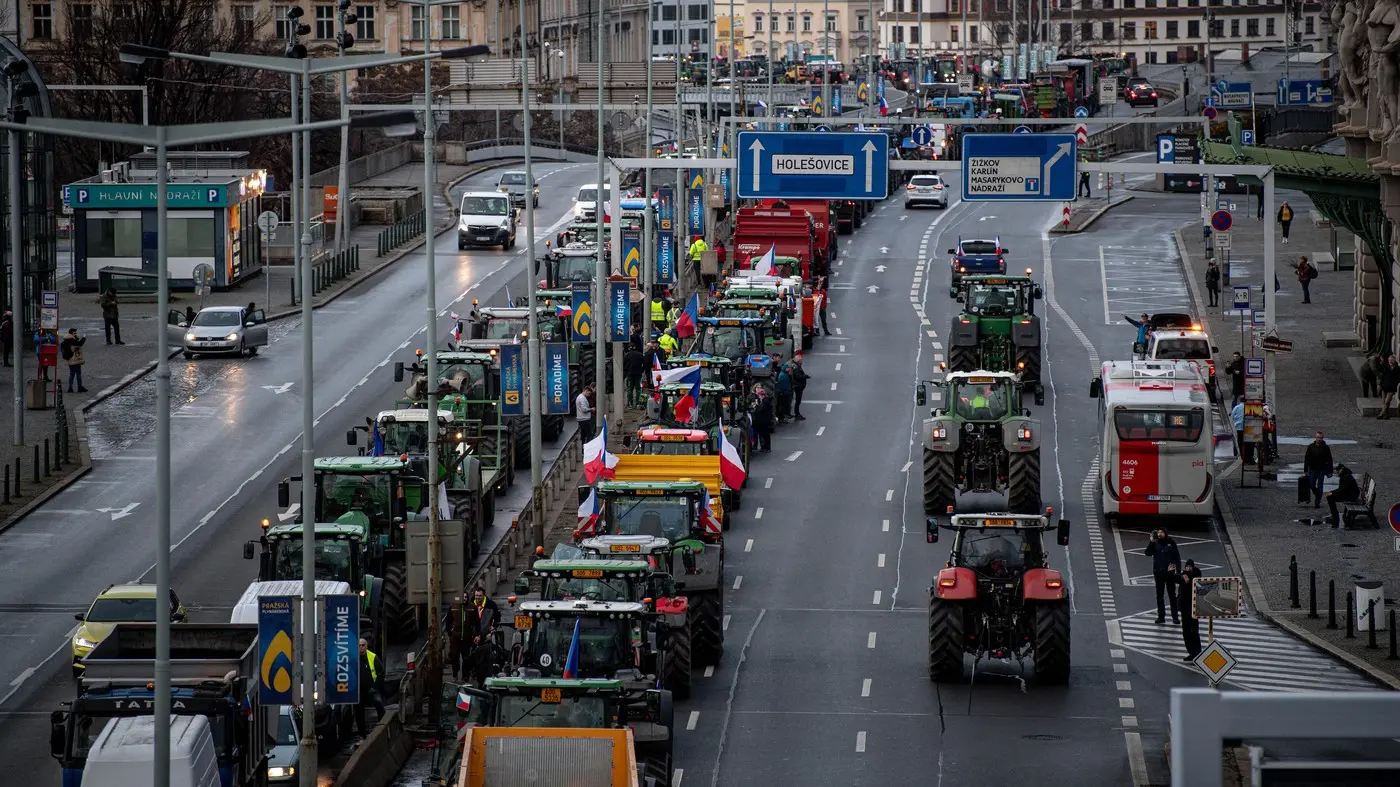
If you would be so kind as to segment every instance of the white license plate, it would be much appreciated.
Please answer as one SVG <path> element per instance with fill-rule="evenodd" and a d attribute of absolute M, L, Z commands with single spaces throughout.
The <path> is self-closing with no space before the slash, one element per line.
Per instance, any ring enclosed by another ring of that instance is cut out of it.
<path fill-rule="evenodd" d="M 1166 502 L 1170 501 L 1171 497 L 1170 495 L 1148 495 L 1146 499 L 1151 502 Z"/>
<path fill-rule="evenodd" d="M 492 240 L 492 236 L 478 236 L 476 239 L 483 242 Z"/>

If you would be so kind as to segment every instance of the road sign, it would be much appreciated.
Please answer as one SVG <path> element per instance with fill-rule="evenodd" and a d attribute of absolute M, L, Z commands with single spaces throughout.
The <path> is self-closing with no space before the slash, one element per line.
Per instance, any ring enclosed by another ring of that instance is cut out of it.
<path fill-rule="evenodd" d="M 964 136 L 962 153 L 963 199 L 969 201 L 1073 201 L 1075 197 L 1077 158 L 1077 145 L 1073 134 L 1049 133 L 1028 135 L 1027 134 L 980 134 Z"/>
<path fill-rule="evenodd" d="M 1088 137 L 1087 126 L 1083 124 L 1078 124 L 1075 129 L 1076 143 L 1081 146 L 1086 146 L 1088 143 Z"/>
<path fill-rule="evenodd" d="M 1157 163 L 1175 164 L 1196 163 L 1200 162 L 1200 148 L 1198 138 L 1190 135 L 1179 135 L 1163 134 L 1157 136 Z"/>
<path fill-rule="evenodd" d="M 1227 232 L 1215 232 L 1213 236 L 1215 248 L 1224 250 L 1231 248 L 1231 233 Z"/>
<path fill-rule="evenodd" d="M 1389 509 L 1388 520 L 1393 530 L 1400 534 L 1400 503 L 1396 503 Z M 1397 551 L 1400 551 L 1400 539 L 1397 539 Z"/>
<path fill-rule="evenodd" d="M 1275 336 L 1264 336 L 1259 344 L 1260 348 L 1267 351 L 1289 353 L 1293 353 L 1293 342 L 1288 340 L 1282 340 Z"/>
<path fill-rule="evenodd" d="M 1318 104 L 1323 105 L 1332 104 L 1334 99 L 1332 91 L 1323 80 L 1318 79 L 1310 80 L 1289 80 L 1279 79 L 1276 89 L 1276 102 L 1280 105 L 1309 104 Z"/>
<path fill-rule="evenodd" d="M 1232 216 L 1228 211 L 1218 210 L 1212 214 L 1211 221 L 1211 225 L 1214 230 L 1218 232 L 1225 232 L 1231 229 L 1232 223 Z"/>
<path fill-rule="evenodd" d="M 1251 305 L 1251 289 L 1247 286 L 1233 286 L 1233 308 L 1243 310 L 1248 310 Z"/>
<path fill-rule="evenodd" d="M 888 192 L 889 136 L 882 133 L 858 133 L 742 132 L 738 136 L 737 156 L 738 197 L 746 199 L 782 198 L 787 199 L 884 199 Z"/>
<path fill-rule="evenodd" d="M 969 93 L 974 91 L 974 78 L 972 74 L 962 74 L 957 77 L 958 88 L 960 93 Z"/>
<path fill-rule="evenodd" d="M 1241 146 L 1255 146 L 1255 135 L 1253 130 L 1249 129 L 1241 129 Z"/>
<path fill-rule="evenodd" d="M 1206 106 L 1203 111 L 1203 115 L 1209 120 L 1214 120 L 1217 116 L 1217 112 L 1214 106 Z"/>
<path fill-rule="evenodd" d="M 814 132 L 820 132 L 825 133 L 831 131 L 831 127 L 823 125 L 814 128 Z"/>
<path fill-rule="evenodd" d="M 1246 359 L 1245 370 L 1245 374 L 1246 378 L 1253 377 L 1263 378 L 1265 373 L 1265 362 L 1263 358 L 1250 358 Z"/>
<path fill-rule="evenodd" d="M 913 129 L 912 134 L 912 138 L 915 144 L 922 146 L 928 145 L 932 142 L 934 134 L 932 128 L 928 126 L 918 126 Z"/>
<path fill-rule="evenodd" d="M 1099 82 L 1099 100 L 1102 105 L 1110 105 L 1116 103 L 1118 98 L 1117 89 L 1117 80 L 1105 78 Z"/>
<path fill-rule="evenodd" d="M 1089 117 L 1089 112 L 1087 108 L 1083 106 L 1078 106 L 1074 111 L 1074 117 L 1077 119 L 1084 119 Z"/>
<path fill-rule="evenodd" d="M 260 213 L 257 219 L 257 226 L 266 234 L 270 236 L 274 233 L 279 223 L 279 218 L 278 214 L 272 211 L 265 211 Z"/>
<path fill-rule="evenodd" d="M 1254 102 L 1252 84 L 1248 82 L 1229 82 L 1225 80 L 1219 80 L 1213 88 L 1212 93 L 1213 98 L 1212 105 L 1221 109 L 1242 109 L 1253 108 Z"/>
<path fill-rule="evenodd" d="M 1013 131 L 1013 133 L 1022 134 L 1028 134 L 1033 133 L 1029 126 L 1022 125 L 1017 127 Z"/>
<path fill-rule="evenodd" d="M 1230 654 L 1219 640 L 1212 640 L 1194 660 L 1195 665 L 1211 680 L 1212 684 L 1217 684 L 1225 679 L 1237 664 L 1237 660 Z"/>

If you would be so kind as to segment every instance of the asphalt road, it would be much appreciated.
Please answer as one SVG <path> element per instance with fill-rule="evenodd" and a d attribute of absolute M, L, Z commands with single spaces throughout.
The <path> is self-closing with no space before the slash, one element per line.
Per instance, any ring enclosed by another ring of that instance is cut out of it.
<path fill-rule="evenodd" d="M 87 416 L 95 468 L 89 475 L 0 536 L 0 599 L 0 763 L 6 764 L 6 783 L 59 785 L 59 770 L 48 754 L 47 714 L 72 695 L 68 640 L 78 613 L 108 584 L 138 579 L 153 581 L 155 380 L 150 376 L 98 406 Z M 299 472 L 302 396 L 300 318 L 273 324 L 271 345 L 251 360 L 172 360 L 173 585 L 197 621 L 224 622 L 257 568 L 241 559 L 241 543 L 257 536 L 259 520 L 276 515 L 276 481 Z M 316 454 L 344 455 L 346 430 L 401 396 L 404 384 L 392 382 L 392 361 L 411 360 L 413 349 L 424 345 L 425 257 L 420 251 L 314 314 Z M 497 306 L 526 291 L 524 227 L 515 251 L 457 251 L 455 231 L 437 238 L 438 345 L 450 331 L 449 311 L 468 312 L 472 297 Z M 552 238 L 569 213 L 578 187 L 597 178 L 593 164 L 541 164 L 536 171 L 542 188 L 536 238 Z M 523 503 L 529 487 L 519 479 L 497 512 Z M 492 188 L 498 172 L 477 174 L 457 189 Z"/>

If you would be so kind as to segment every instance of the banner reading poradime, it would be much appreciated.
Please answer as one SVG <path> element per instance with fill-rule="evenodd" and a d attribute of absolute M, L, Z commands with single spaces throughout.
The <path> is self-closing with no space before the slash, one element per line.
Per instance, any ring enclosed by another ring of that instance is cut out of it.
<path fill-rule="evenodd" d="M 258 598 L 259 702 L 265 705 L 293 705 L 294 672 L 295 668 L 294 647 L 293 598 L 289 596 L 263 596 Z"/>
<path fill-rule="evenodd" d="M 519 344 L 505 344 L 500 346 L 499 353 L 501 372 L 501 412 L 505 415 L 525 415 L 524 392 L 523 346 Z"/>
<path fill-rule="evenodd" d="M 688 211 L 688 217 L 689 231 L 692 236 L 705 234 L 704 183 L 703 170 L 693 169 L 689 172 L 689 186 L 686 192 Z"/>
<path fill-rule="evenodd" d="M 545 343 L 544 348 L 544 363 L 546 407 L 546 413 L 552 415 L 569 415 L 571 400 L 569 394 L 568 345 L 564 343 Z"/>
<path fill-rule="evenodd" d="M 324 698 L 329 705 L 349 705 L 359 703 L 359 668 L 360 660 L 358 651 L 360 599 L 357 595 L 330 595 L 323 598 L 324 608 L 323 616 L 325 636 Z"/>

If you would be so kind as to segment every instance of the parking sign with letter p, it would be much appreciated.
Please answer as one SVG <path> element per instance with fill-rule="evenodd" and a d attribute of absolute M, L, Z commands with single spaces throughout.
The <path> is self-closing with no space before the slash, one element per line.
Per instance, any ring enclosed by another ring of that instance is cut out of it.
<path fill-rule="evenodd" d="M 1175 138 L 1171 135 L 1159 135 L 1157 138 L 1157 163 L 1174 163 L 1175 145 Z"/>

